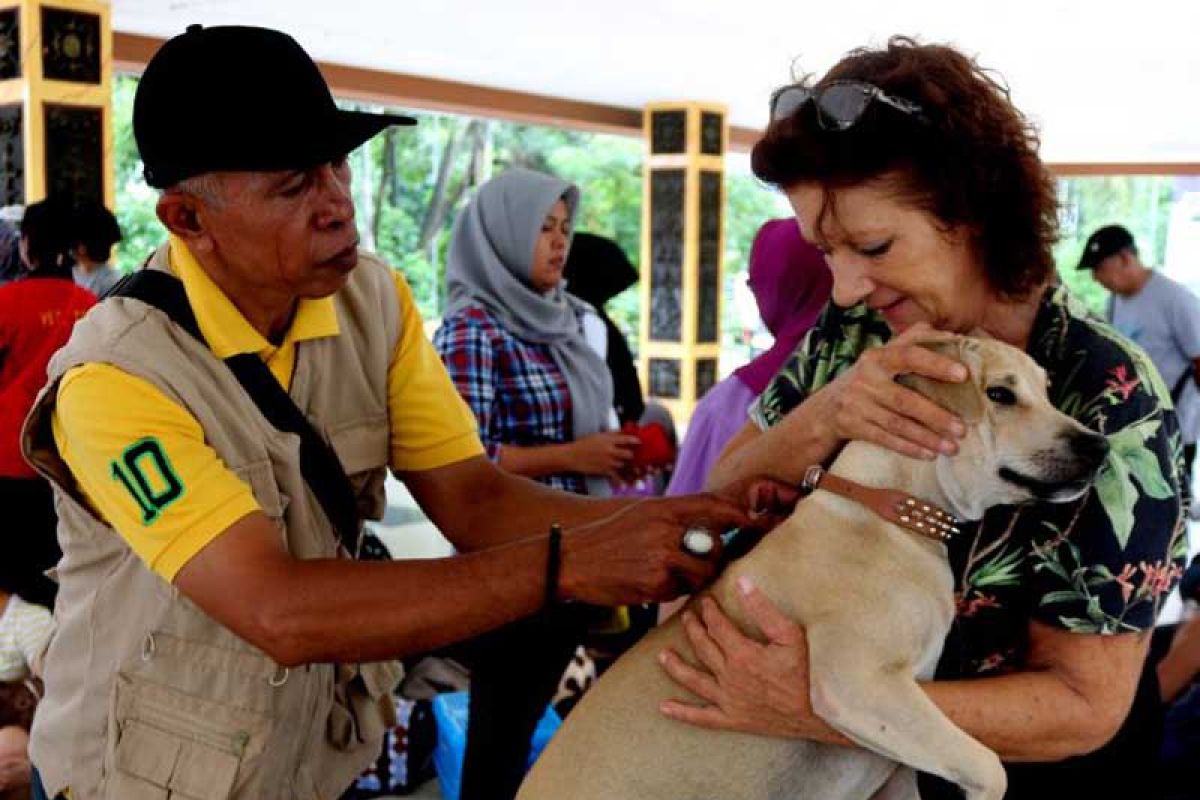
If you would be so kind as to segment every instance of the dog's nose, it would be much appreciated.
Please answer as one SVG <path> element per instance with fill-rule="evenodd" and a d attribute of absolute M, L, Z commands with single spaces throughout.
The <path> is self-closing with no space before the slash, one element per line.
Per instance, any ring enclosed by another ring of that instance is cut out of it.
<path fill-rule="evenodd" d="M 1110 447 L 1106 437 L 1097 433 L 1089 432 L 1076 434 L 1070 437 L 1070 446 L 1073 453 L 1082 461 L 1094 467 L 1098 467 L 1108 454 Z"/>

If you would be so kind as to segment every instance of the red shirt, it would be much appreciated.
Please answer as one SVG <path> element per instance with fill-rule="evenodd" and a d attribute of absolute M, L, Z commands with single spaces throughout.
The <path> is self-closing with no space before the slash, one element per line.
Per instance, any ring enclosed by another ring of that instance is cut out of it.
<path fill-rule="evenodd" d="M 71 278 L 44 278 L 28 277 L 0 287 L 0 478 L 32 478 L 37 476 L 20 454 L 20 433 L 23 422 L 46 379 L 47 364 L 53 354 L 67 342 L 74 324 L 97 300 L 92 293 L 75 285 Z"/>

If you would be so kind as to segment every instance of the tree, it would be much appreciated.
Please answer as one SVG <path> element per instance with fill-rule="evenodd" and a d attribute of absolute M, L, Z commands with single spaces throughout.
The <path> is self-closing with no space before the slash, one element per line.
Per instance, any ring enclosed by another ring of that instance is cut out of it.
<path fill-rule="evenodd" d="M 1059 182 L 1060 222 L 1060 239 L 1054 250 L 1055 260 L 1064 283 L 1097 313 L 1103 313 L 1109 295 L 1093 278 L 1090 272 L 1081 272 L 1076 268 L 1088 236 L 1099 227 L 1110 224 L 1121 224 L 1129 229 L 1139 244 L 1143 261 L 1149 265 L 1160 264 L 1165 250 L 1175 178 L 1163 176 L 1099 176 L 1062 178 Z"/>

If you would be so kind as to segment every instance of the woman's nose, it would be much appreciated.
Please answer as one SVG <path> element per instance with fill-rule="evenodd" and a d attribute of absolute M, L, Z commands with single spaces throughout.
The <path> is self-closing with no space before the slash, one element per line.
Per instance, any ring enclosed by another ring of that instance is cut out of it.
<path fill-rule="evenodd" d="M 834 299 L 838 306 L 845 307 L 855 305 L 864 299 L 875 289 L 875 285 L 868 275 L 864 267 L 855 263 L 853 259 L 843 259 L 830 257 L 828 261 L 832 274 L 834 283 L 832 293 Z"/>

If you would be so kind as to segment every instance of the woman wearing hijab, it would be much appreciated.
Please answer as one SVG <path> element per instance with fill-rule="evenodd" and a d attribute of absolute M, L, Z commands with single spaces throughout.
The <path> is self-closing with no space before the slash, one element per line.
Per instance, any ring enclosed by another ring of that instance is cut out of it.
<path fill-rule="evenodd" d="M 456 221 L 447 257 L 448 308 L 433 341 L 459 391 L 476 415 L 487 455 L 502 468 L 568 491 L 606 497 L 612 484 L 628 467 L 639 440 L 614 431 L 613 388 L 607 365 L 584 335 L 585 320 L 596 315 L 591 306 L 563 291 L 563 274 L 579 199 L 578 189 L 565 181 L 529 170 L 512 169 L 483 184 Z M 461 800 L 505 800 L 514 796 L 524 774 L 532 732 L 550 700 L 584 630 L 586 608 L 572 607 L 519 622 L 471 643 L 459 656 L 471 666 L 471 694 Z"/>
<path fill-rule="evenodd" d="M 609 478 L 618 479 L 631 460 L 638 440 L 615 431 L 612 382 L 605 361 L 587 341 L 584 332 L 585 319 L 596 314 L 590 305 L 563 291 L 563 276 L 579 194 L 577 188 L 557 178 L 524 169 L 513 169 L 484 184 L 456 221 L 448 253 L 447 273 L 448 309 L 433 340 L 459 390 L 476 415 L 488 456 L 505 469 L 572 492 L 603 496 L 611 493 Z"/>
<path fill-rule="evenodd" d="M 644 399 L 632 354 L 625 336 L 605 312 L 605 304 L 638 281 L 638 272 L 620 246 L 611 239 L 589 233 L 579 232 L 574 235 L 564 269 L 565 287 L 569 293 L 591 305 L 604 327 L 603 342 L 604 356 L 613 380 L 614 406 L 620 422 L 639 422 L 645 409 Z"/>
<path fill-rule="evenodd" d="M 703 491 L 709 470 L 731 437 L 744 426 L 750 405 L 762 392 L 816 321 L 829 299 L 832 286 L 831 274 L 820 251 L 802 238 L 795 218 L 770 220 L 759 229 L 752 246 L 748 271 L 748 283 L 754 295 L 762 320 L 775 339 L 772 347 L 710 389 L 695 408 L 667 491 L 667 495 L 682 495 Z"/>

